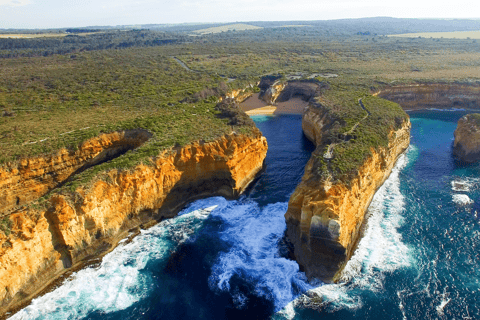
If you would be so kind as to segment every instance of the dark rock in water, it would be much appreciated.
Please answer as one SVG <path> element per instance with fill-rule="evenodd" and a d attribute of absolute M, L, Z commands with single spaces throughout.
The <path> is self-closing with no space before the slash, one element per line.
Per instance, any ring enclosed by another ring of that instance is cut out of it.
<path fill-rule="evenodd" d="M 453 153 L 457 160 L 464 163 L 471 163 L 480 161 L 480 114 L 476 113 L 472 114 L 468 114 L 461 118 L 458 122 L 457 128 L 454 133 L 455 138 L 453 150 Z"/>

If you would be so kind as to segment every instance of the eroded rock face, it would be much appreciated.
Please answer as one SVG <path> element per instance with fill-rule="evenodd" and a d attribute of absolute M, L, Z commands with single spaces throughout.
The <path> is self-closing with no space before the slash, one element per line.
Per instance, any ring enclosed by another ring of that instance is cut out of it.
<path fill-rule="evenodd" d="M 393 101 L 401 105 L 406 110 L 418 110 L 430 108 L 441 109 L 463 108 L 472 109 L 480 109 L 480 85 L 477 83 L 470 83 L 460 84 L 452 83 L 448 84 L 434 83 L 430 84 L 426 83 L 424 84 L 404 85 L 392 86 L 384 89 L 377 94 L 381 97 L 388 100 Z"/>
<path fill-rule="evenodd" d="M 0 214 L 5 213 L 39 198 L 65 181 L 72 175 L 92 166 L 140 146 L 150 138 L 151 134 L 145 130 L 138 129 L 133 130 L 103 134 L 98 137 L 90 139 L 81 145 L 77 151 L 69 151 L 65 149 L 60 150 L 56 155 L 52 155 L 45 157 L 41 156 L 32 158 L 24 159 L 16 163 L 0 167 Z"/>
<path fill-rule="evenodd" d="M 274 104 L 284 89 L 286 85 L 286 83 L 280 82 L 276 82 L 266 90 L 261 92 L 259 98 L 265 102 L 270 105 Z"/>
<path fill-rule="evenodd" d="M 252 137 L 239 134 L 232 134 L 210 143 L 196 143 L 180 148 L 164 152 L 147 165 L 142 164 L 129 171 L 109 171 L 107 179 L 96 181 L 90 189 L 79 187 L 73 194 L 56 194 L 49 198 L 47 208 L 36 210 L 32 208 L 15 212 L 8 218 L 13 222 L 9 236 L 0 231 L 0 314 L 27 300 L 72 266 L 77 266 L 93 257 L 97 257 L 107 252 L 132 231 L 143 225 L 148 225 L 173 216 L 188 202 L 201 197 L 217 195 L 231 198 L 241 194 L 262 168 L 267 149 L 266 139 L 258 132 L 256 136 Z"/>
<path fill-rule="evenodd" d="M 294 245 L 294 253 L 297 261 L 304 269 L 309 278 L 315 277 L 327 282 L 334 281 L 336 276 L 351 256 L 360 235 L 360 229 L 364 221 L 367 209 L 375 193 L 388 177 L 395 164 L 398 157 L 408 147 L 410 139 L 410 120 L 405 121 L 398 130 L 390 132 L 388 147 L 373 151 L 371 156 L 359 169 L 355 177 L 348 183 L 319 179 L 315 172 L 315 157 L 322 157 L 321 151 L 325 136 L 335 123 L 329 114 L 321 112 L 314 108 L 309 108 L 304 115 L 302 124 L 305 135 L 318 146 L 306 166 L 304 175 L 301 182 L 292 195 L 285 216 L 287 223 L 287 235 Z"/>
<path fill-rule="evenodd" d="M 224 97 L 219 98 L 221 99 L 219 100 L 222 101 L 225 99 L 233 99 L 236 101 L 234 102 L 240 103 L 244 101 L 253 95 L 253 92 L 249 91 L 248 91 L 245 89 L 236 89 L 238 90 L 233 90 L 226 94 L 224 99 Z"/>
<path fill-rule="evenodd" d="M 276 100 L 276 102 L 282 102 L 287 101 L 295 97 L 301 97 L 305 101 L 309 101 L 316 96 L 320 87 L 318 83 L 305 81 L 289 81 L 283 89 L 281 93 Z"/>
<path fill-rule="evenodd" d="M 480 114 L 476 113 L 466 115 L 459 120 L 454 135 L 455 138 L 454 143 L 453 152 L 455 156 L 459 161 L 467 163 L 471 163 L 480 161 Z"/>

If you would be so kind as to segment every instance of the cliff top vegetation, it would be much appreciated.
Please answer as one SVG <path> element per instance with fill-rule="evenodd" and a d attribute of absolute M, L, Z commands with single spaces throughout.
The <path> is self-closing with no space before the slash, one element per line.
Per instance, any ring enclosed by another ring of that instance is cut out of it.
<path fill-rule="evenodd" d="M 330 178 L 334 181 L 341 181 L 348 184 L 353 176 L 355 177 L 359 169 L 374 150 L 378 151 L 382 148 L 387 149 L 391 132 L 397 130 L 408 121 L 408 116 L 398 104 L 372 95 L 365 91 L 336 90 L 327 90 L 324 95 L 318 98 L 314 110 L 323 114 L 327 114 L 327 118 L 330 119 L 328 135 L 322 137 L 322 144 L 316 151 L 317 172 L 321 179 Z M 334 156 L 329 160 L 323 156 L 330 148 Z"/>
<path fill-rule="evenodd" d="M 313 76 L 330 87 L 319 103 L 329 106 L 345 123 L 344 132 L 366 113 L 358 105 L 359 97 L 373 115 L 358 125 L 370 133 L 364 137 L 358 136 L 355 143 L 362 146 L 385 143 L 378 131 L 395 123 L 399 108 L 378 98 L 371 97 L 370 93 L 388 85 L 421 82 L 477 81 L 480 73 L 480 44 L 474 40 L 444 39 L 393 38 L 382 35 L 391 31 L 385 21 L 374 24 L 363 20 L 355 24 L 339 20 L 339 27 L 321 28 L 322 23 L 309 23 L 308 27 L 281 28 L 275 23 L 253 24 L 264 29 L 231 32 L 189 37 L 190 32 L 206 27 L 190 26 L 152 30 L 119 31 L 107 29 L 91 34 L 36 39 L 0 39 L 0 90 L 0 164 L 36 155 L 53 153 L 62 148 L 75 149 L 86 140 L 103 132 L 141 128 L 149 130 L 155 136 L 141 147 L 95 169 L 106 170 L 110 167 L 129 167 L 167 148 L 202 139 L 208 141 L 231 131 L 253 132 L 250 123 L 240 116 L 233 122 L 226 114 L 231 114 L 234 105 L 216 107 L 218 97 L 228 91 L 255 84 L 263 76 L 272 74 L 303 79 Z M 427 31 L 417 27 L 404 27 L 400 32 Z M 362 159 L 366 148 L 354 152 L 357 158 Z M 189 69 L 184 68 L 174 57 L 181 59 Z M 340 174 L 350 171 L 338 165 Z M 94 175 L 93 167 L 83 174 Z"/>
<path fill-rule="evenodd" d="M 466 117 L 469 122 L 475 123 L 476 126 L 480 126 L 480 114 L 478 113 L 471 113 L 473 114 L 468 114 Z"/>

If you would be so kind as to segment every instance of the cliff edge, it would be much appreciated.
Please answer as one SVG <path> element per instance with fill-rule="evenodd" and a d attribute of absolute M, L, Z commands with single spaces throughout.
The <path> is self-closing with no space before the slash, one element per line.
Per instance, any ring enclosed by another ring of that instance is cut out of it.
<path fill-rule="evenodd" d="M 234 198 L 244 191 L 262 169 L 268 146 L 266 139 L 247 116 L 231 101 L 219 104 L 220 116 L 228 118 L 229 125 L 237 130 L 208 142 L 202 140 L 159 151 L 157 156 L 146 158 L 132 168 L 92 171 L 97 163 L 108 160 L 110 156 L 122 157 L 122 151 L 133 150 L 151 137 L 145 130 L 137 130 L 104 134 L 86 141 L 77 151 L 60 150 L 57 154 L 33 157 L 4 167 L 0 170 L 2 195 L 1 202 L 7 206 L 0 214 L 0 316 L 25 304 L 62 275 L 104 255 L 115 247 L 121 239 L 138 233 L 140 229 L 148 227 L 164 219 L 174 217 L 181 208 L 191 201 L 208 196 L 223 196 L 227 198 Z M 95 174 L 89 183 L 75 180 L 75 174 L 83 170 Z"/>
<path fill-rule="evenodd" d="M 302 266 L 309 278 L 315 277 L 327 282 L 334 281 L 352 254 L 359 239 L 361 227 L 365 219 L 365 213 L 375 193 L 388 177 L 398 157 L 409 146 L 411 125 L 408 116 L 397 104 L 359 92 L 336 93 L 319 97 L 308 107 L 303 116 L 302 125 L 305 135 L 316 144 L 316 149 L 306 166 L 304 175 L 301 182 L 291 196 L 285 217 L 287 222 L 287 235 L 294 245 L 294 254 L 298 263 Z"/>
<path fill-rule="evenodd" d="M 467 163 L 471 163 L 480 161 L 480 113 L 474 113 L 463 116 L 458 122 L 457 127 L 454 133 L 455 141 L 454 139 L 453 154 L 459 161 Z"/>

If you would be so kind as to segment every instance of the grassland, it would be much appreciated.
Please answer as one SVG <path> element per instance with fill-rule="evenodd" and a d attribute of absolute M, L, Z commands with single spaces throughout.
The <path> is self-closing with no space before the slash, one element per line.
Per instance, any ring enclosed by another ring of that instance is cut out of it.
<path fill-rule="evenodd" d="M 415 33 L 397 34 L 393 35 L 389 35 L 389 37 L 399 37 L 416 38 L 420 37 L 421 38 L 432 38 L 439 39 L 437 38 L 454 39 L 480 39 L 480 31 L 456 31 L 454 32 L 431 32 Z"/>
<path fill-rule="evenodd" d="M 90 137 L 96 136 L 100 133 L 133 128 L 144 128 L 155 133 L 155 138 L 145 148 L 150 148 L 149 155 L 159 152 L 152 150 L 201 139 L 210 140 L 231 130 L 226 121 L 215 117 L 216 97 L 189 103 L 180 101 L 206 88 L 215 88 L 221 80 L 217 78 L 186 71 L 177 62 L 154 49 L 132 49 L 123 51 L 93 52 L 80 54 L 73 59 L 69 56 L 56 56 L 43 58 L 5 59 L 0 61 L 0 110 L 4 115 L 0 120 L 0 143 L 2 150 L 0 162 L 3 163 L 24 157 L 53 152 L 63 147 L 74 148 Z M 205 126 L 196 126 L 200 121 Z"/>
<path fill-rule="evenodd" d="M 69 35 L 69 33 L 62 32 L 58 32 L 54 33 L 52 32 L 50 33 L 3 33 L 5 34 L 0 33 L 0 39 L 4 38 L 19 39 L 25 39 L 44 38 L 60 38 Z M 99 32 L 90 32 L 86 33 L 81 33 L 75 35 L 82 36 L 86 36 L 101 33 Z"/>
<path fill-rule="evenodd" d="M 230 24 L 221 26 L 202 29 L 193 31 L 194 34 L 204 35 L 207 34 L 214 34 L 224 32 L 235 31 L 239 31 L 254 30 L 263 29 L 263 28 L 256 26 L 245 24 Z"/>
<path fill-rule="evenodd" d="M 225 47 L 217 45 L 212 45 L 208 53 L 203 50 L 191 50 L 190 54 L 178 56 L 195 70 L 223 74 L 230 77 L 242 77 L 247 78 L 272 73 L 288 74 L 300 72 L 313 73 L 335 73 L 341 75 L 337 80 L 342 84 L 355 82 L 359 83 L 385 81 L 407 82 L 427 80 L 448 80 L 474 78 L 478 78 L 480 74 L 480 47 L 471 40 L 461 40 L 461 46 L 453 40 L 439 39 L 396 39 L 385 37 L 362 38 L 358 37 L 348 41 L 308 42 L 287 43 L 278 41 L 273 41 L 263 44 L 242 43 Z"/>
<path fill-rule="evenodd" d="M 243 32 L 226 32 L 215 35 L 193 37 L 191 42 L 146 48 L 112 49 L 44 57 L 0 59 L 0 116 L 0 164 L 36 155 L 55 152 L 63 147 L 74 149 L 87 139 L 103 132 L 135 128 L 145 128 L 154 134 L 153 138 L 134 153 L 130 153 L 90 171 L 90 175 L 114 167 L 127 168 L 156 154 L 163 149 L 197 140 L 211 140 L 232 130 L 228 119 L 219 117 L 215 106 L 218 95 L 227 90 L 246 87 L 268 74 L 307 76 L 314 73 L 322 74 L 335 73 L 337 78 L 316 78 L 331 88 L 321 99 L 344 120 L 346 129 L 365 115 L 358 105 L 358 98 L 364 99 L 366 108 L 385 108 L 385 101 L 378 99 L 370 100 L 369 94 L 386 85 L 417 82 L 476 81 L 480 79 L 480 45 L 473 40 L 466 40 L 394 38 L 381 36 L 322 37 L 314 38 L 306 31 L 307 35 L 289 38 L 290 32 L 297 34 L 313 28 L 287 28 L 283 31 L 261 29 Z M 371 130 L 376 126 L 381 130 L 395 124 L 396 113 L 385 114 L 385 127 L 376 120 L 361 122 L 360 128 L 369 134 L 364 137 L 358 136 L 354 143 L 358 146 L 353 155 L 346 149 L 343 157 L 337 157 L 339 175 L 346 175 L 365 157 L 371 145 L 383 145 L 386 138 Z M 194 72 L 187 71 L 175 60 L 174 56 L 185 62 Z M 237 80 L 225 84 L 225 77 Z M 264 39 L 265 34 L 272 36 Z"/>
<path fill-rule="evenodd" d="M 1 38 L 23 39 L 40 38 L 49 37 L 63 37 L 67 35 L 66 33 L 42 33 L 34 34 L 36 33 L 17 34 L 14 33 L 10 34 L 0 34 L 0 38 Z"/>

